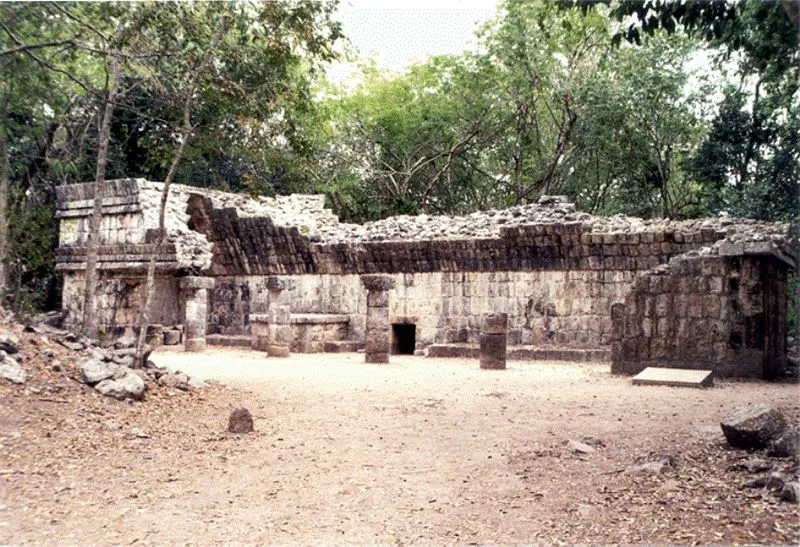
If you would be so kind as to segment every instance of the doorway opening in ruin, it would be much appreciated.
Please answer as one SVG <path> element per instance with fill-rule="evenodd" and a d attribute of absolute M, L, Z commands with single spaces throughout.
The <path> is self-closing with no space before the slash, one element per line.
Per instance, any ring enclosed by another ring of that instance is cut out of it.
<path fill-rule="evenodd" d="M 392 324 L 392 342 L 391 353 L 397 355 L 413 355 L 415 350 L 416 338 L 416 325 L 404 323 L 402 324 Z"/>

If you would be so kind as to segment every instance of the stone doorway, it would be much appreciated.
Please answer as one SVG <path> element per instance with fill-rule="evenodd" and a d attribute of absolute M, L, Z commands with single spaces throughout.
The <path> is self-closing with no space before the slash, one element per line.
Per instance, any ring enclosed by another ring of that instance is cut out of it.
<path fill-rule="evenodd" d="M 413 355 L 415 350 L 416 342 L 416 325 L 407 323 L 398 323 L 392 325 L 392 336 L 391 353 L 395 355 Z"/>

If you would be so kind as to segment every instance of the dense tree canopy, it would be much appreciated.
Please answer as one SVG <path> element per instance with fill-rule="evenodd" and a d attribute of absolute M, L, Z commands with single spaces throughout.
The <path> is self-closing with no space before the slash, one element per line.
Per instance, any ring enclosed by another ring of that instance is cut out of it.
<path fill-rule="evenodd" d="M 362 221 L 402 213 L 452 214 L 534 201 L 543 193 L 565 193 L 587 211 L 681 218 L 725 214 L 789 221 L 799 210 L 800 144 L 798 1 L 715 1 L 535 2 L 506 0 L 480 34 L 479 51 L 433 58 L 397 74 L 365 67 L 357 86 L 340 90 L 323 82 L 325 63 L 334 58 L 342 33 L 333 18 L 334 1 L 300 0 L 296 2 L 132 3 L 0 3 L 0 232 L 0 278 L 16 308 L 45 306 L 54 283 L 52 250 L 56 244 L 51 195 L 56 184 L 96 180 L 99 157 L 105 156 L 105 177 L 139 176 L 163 181 L 174 163 L 174 182 L 254 193 L 324 192 L 343 220 Z M 187 94 L 191 96 L 190 132 L 182 138 Z M 102 155 L 104 110 L 109 107 L 107 153 Z M 208 69 L 197 75 L 197 67 L 208 57 Z"/>

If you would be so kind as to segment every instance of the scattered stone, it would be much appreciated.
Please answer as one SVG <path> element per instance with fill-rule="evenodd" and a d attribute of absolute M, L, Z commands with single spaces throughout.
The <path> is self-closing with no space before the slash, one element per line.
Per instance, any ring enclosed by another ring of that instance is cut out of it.
<path fill-rule="evenodd" d="M 0 350 L 12 355 L 18 353 L 19 349 L 19 339 L 14 335 L 3 331 L 0 335 Z"/>
<path fill-rule="evenodd" d="M 144 382 L 140 377 L 131 372 L 117 380 L 106 379 L 95 385 L 95 389 L 103 395 L 115 398 L 119 400 L 129 399 L 141 400 L 144 396 L 146 386 Z"/>
<path fill-rule="evenodd" d="M 114 420 L 108 420 L 103 423 L 103 427 L 107 430 L 111 431 L 115 431 L 121 429 L 121 424 L 118 422 Z"/>
<path fill-rule="evenodd" d="M 118 373 L 119 366 L 105 362 L 95 358 L 91 357 L 82 361 L 79 365 L 79 371 L 84 382 L 89 385 L 94 385 L 113 377 Z"/>
<path fill-rule="evenodd" d="M 249 433 L 254 430 L 252 417 L 249 411 L 244 408 L 238 408 L 230 413 L 228 427 L 228 431 L 232 433 L 243 434 Z"/>
<path fill-rule="evenodd" d="M 747 449 L 758 449 L 767 447 L 771 442 L 778 439 L 787 428 L 786 420 L 778 410 L 766 403 L 749 403 L 733 410 L 720 424 L 727 441 L 732 446 Z"/>
<path fill-rule="evenodd" d="M 771 442 L 767 453 L 769 456 L 781 458 L 792 458 L 800 462 L 800 432 L 790 427 L 778 438 Z"/>
<path fill-rule="evenodd" d="M 641 456 L 635 459 L 634 464 L 625 470 L 625 475 L 655 475 L 662 474 L 668 470 L 673 469 L 676 465 L 674 456 L 667 454 L 656 456 Z"/>
<path fill-rule="evenodd" d="M 792 503 L 796 503 L 800 502 L 800 482 L 793 481 L 784 485 L 781 491 L 780 496 L 781 500 L 786 501 Z"/>
<path fill-rule="evenodd" d="M 581 454 L 591 454 L 597 451 L 596 449 L 589 445 L 585 443 L 574 440 L 570 440 L 566 443 L 568 448 L 572 453 Z"/>
<path fill-rule="evenodd" d="M 4 379 L 16 384 L 24 384 L 27 379 L 27 374 L 18 362 L 12 358 L 8 356 L 4 350 L 0 350 L 0 378 Z"/>

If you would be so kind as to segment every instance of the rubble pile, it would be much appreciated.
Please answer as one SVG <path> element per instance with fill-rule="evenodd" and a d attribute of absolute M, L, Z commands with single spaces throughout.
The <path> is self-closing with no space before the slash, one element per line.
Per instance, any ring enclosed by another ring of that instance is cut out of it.
<path fill-rule="evenodd" d="M 135 338 L 123 337 L 116 340 L 103 341 L 95 340 L 42 323 L 35 322 L 26 326 L 16 323 L 9 314 L 3 313 L 0 319 L 0 384 L 15 385 L 27 388 L 31 393 L 56 392 L 66 389 L 63 380 L 90 386 L 99 394 L 119 400 L 143 400 L 147 391 L 162 388 L 173 391 L 184 392 L 205 387 L 204 383 L 181 372 L 174 372 L 156 367 L 154 363 L 146 359 L 149 351 L 145 354 L 145 366 L 135 367 Z M 29 385 L 33 379 L 37 380 L 33 386 Z"/>

